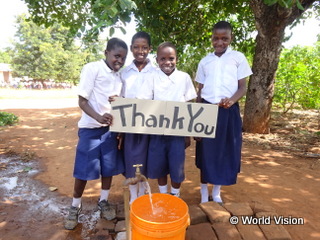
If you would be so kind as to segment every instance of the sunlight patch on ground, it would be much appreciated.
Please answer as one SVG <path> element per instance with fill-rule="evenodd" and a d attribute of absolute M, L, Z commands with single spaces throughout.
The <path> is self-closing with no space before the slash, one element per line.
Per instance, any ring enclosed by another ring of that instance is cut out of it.
<path fill-rule="evenodd" d="M 275 166 L 279 166 L 282 165 L 272 161 L 266 161 L 262 162 L 262 161 L 258 163 L 258 165 L 265 166 L 265 165 L 273 167 Z"/>
<path fill-rule="evenodd" d="M 44 142 L 43 144 L 46 146 L 54 145 L 56 143 L 48 142 Z"/>
<path fill-rule="evenodd" d="M 303 189 L 299 189 L 299 191 L 302 195 L 307 196 L 311 196 L 314 195 L 310 193 L 310 192 Z"/>
<path fill-rule="evenodd" d="M 286 202 L 293 202 L 293 200 L 292 199 L 284 198 L 272 198 L 272 201 L 277 202 L 283 202 L 281 203 Z"/>
<path fill-rule="evenodd" d="M 269 188 L 269 189 L 273 188 L 273 185 L 264 183 L 262 183 L 258 184 L 258 185 L 264 188 Z"/>
<path fill-rule="evenodd" d="M 192 183 L 192 181 L 187 179 L 186 180 L 185 178 L 184 183 Z"/>
<path fill-rule="evenodd" d="M 47 129 L 42 129 L 41 132 L 47 132 L 48 133 L 53 132 L 53 129 L 49 129 L 45 128 Z"/>
<path fill-rule="evenodd" d="M 42 129 L 42 127 L 38 126 L 39 127 L 34 127 L 25 125 L 21 125 L 21 128 L 26 129 Z"/>
<path fill-rule="evenodd" d="M 320 238 L 320 233 L 311 233 L 311 236 L 316 238 Z"/>
<path fill-rule="evenodd" d="M 244 182 L 251 183 L 256 183 L 254 184 L 260 183 L 258 181 L 251 177 L 246 177 L 244 180 Z"/>
<path fill-rule="evenodd" d="M 314 177 L 308 174 L 306 174 L 305 177 L 309 179 L 313 179 Z"/>
<path fill-rule="evenodd" d="M 70 149 L 70 147 L 59 147 L 56 149 L 61 150 Z"/>
<path fill-rule="evenodd" d="M 258 175 L 257 178 L 259 180 L 265 181 L 269 179 L 269 176 L 265 175 Z"/>
<path fill-rule="evenodd" d="M 39 140 L 43 140 L 44 139 L 39 137 L 35 137 L 31 139 L 37 141 Z"/>
<path fill-rule="evenodd" d="M 23 100 L 23 104 L 19 104 L 21 103 L 21 99 L 0 99 L 0 110 L 13 109 L 52 109 L 71 108 L 78 107 L 78 100 L 75 98 L 64 98 L 66 99 L 60 98 L 62 99 L 41 99 L 41 101 L 36 99 L 27 99 Z"/>
<path fill-rule="evenodd" d="M 30 98 L 36 99 L 40 99 L 47 98 L 45 99 L 70 98 L 77 98 L 76 88 L 70 89 L 58 90 L 60 89 L 42 90 L 32 90 L 24 89 L 0 88 L 0 99 L 32 99 Z"/>

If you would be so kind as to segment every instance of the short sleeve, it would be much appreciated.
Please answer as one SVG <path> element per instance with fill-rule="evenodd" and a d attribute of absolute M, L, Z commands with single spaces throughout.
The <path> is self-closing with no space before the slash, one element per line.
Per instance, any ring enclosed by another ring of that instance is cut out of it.
<path fill-rule="evenodd" d="M 252 75 L 252 71 L 250 66 L 246 58 L 242 53 L 241 56 L 241 60 L 238 67 L 238 72 L 237 76 L 238 80 L 240 80 L 249 76 Z"/>
<path fill-rule="evenodd" d="M 205 78 L 205 73 L 203 67 L 203 62 L 202 59 L 198 65 L 196 76 L 195 81 L 199 83 L 204 84 Z"/>
<path fill-rule="evenodd" d="M 95 75 L 93 65 L 89 63 L 90 64 L 86 64 L 83 68 L 80 75 L 80 82 L 79 82 L 77 94 L 82 97 L 88 100 L 91 94 L 94 87 Z"/>
<path fill-rule="evenodd" d="M 190 75 L 186 73 L 185 76 L 186 74 L 186 85 L 185 100 L 186 102 L 191 100 L 197 97 L 196 91 L 191 79 Z"/>

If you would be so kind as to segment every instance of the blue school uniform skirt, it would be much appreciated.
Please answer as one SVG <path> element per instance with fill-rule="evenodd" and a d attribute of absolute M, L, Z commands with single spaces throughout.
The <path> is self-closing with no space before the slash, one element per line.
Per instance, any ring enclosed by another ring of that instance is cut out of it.
<path fill-rule="evenodd" d="M 203 181 L 217 185 L 231 185 L 236 183 L 237 179 L 237 175 L 240 171 L 241 158 L 242 136 L 242 124 L 238 102 L 228 109 L 219 107 L 215 138 L 204 138 L 196 144 L 196 165 L 201 171 Z M 204 101 L 205 103 L 209 102 Z"/>
<path fill-rule="evenodd" d="M 125 176 L 126 178 L 130 178 L 135 177 L 136 168 L 132 165 L 138 164 L 142 164 L 142 167 L 140 167 L 140 171 L 143 175 L 147 177 L 147 158 L 149 139 L 149 135 L 143 134 L 136 134 L 126 133 L 124 136 L 124 149 L 125 171 Z"/>
<path fill-rule="evenodd" d="M 109 127 L 103 127 L 94 129 L 84 128 L 80 128 L 78 132 L 79 139 L 76 151 L 75 163 L 74 168 L 74 177 L 78 179 L 85 180 L 90 180 L 99 179 L 101 175 L 103 177 L 108 177 L 120 174 L 124 172 L 123 154 L 122 151 L 119 151 L 117 145 L 118 145 L 117 134 L 109 131 Z"/>
<path fill-rule="evenodd" d="M 166 176 L 170 174 L 171 181 L 177 183 L 181 183 L 185 178 L 184 170 L 185 154 L 185 137 L 174 136 L 150 135 L 149 147 L 148 154 L 147 167 L 148 177 L 152 179 L 157 179 Z"/>

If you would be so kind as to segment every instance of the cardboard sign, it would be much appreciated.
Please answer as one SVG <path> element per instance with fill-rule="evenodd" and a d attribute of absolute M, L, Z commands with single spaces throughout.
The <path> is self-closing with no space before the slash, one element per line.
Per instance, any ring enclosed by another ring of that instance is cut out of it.
<path fill-rule="evenodd" d="M 123 98 L 116 98 L 116 100 L 111 103 L 112 108 L 111 113 L 113 116 L 113 124 L 110 128 L 111 131 L 116 132 L 138 133 L 163 135 L 186 136 L 215 138 L 218 105 L 196 103 L 163 101 L 153 100 L 146 100 Z"/>

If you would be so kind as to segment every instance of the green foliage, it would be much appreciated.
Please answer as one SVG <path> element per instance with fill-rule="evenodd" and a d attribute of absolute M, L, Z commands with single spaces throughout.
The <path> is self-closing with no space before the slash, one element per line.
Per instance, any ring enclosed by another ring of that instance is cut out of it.
<path fill-rule="evenodd" d="M 268 5 L 269 6 L 271 6 L 277 3 L 281 6 L 287 8 L 289 8 L 295 5 L 301 10 L 304 10 L 303 6 L 301 4 L 300 0 L 264 0 L 264 3 Z"/>
<path fill-rule="evenodd" d="M 44 80 L 53 79 L 58 82 L 70 82 L 75 83 L 78 81 L 81 68 L 91 56 L 91 51 L 93 47 L 98 47 L 98 45 L 94 45 L 86 50 L 75 45 L 75 40 L 68 35 L 68 30 L 57 23 L 50 27 L 39 26 L 31 21 L 26 21 L 24 15 L 17 18 L 18 30 L 15 36 L 19 39 L 15 42 L 11 52 L 13 73 L 14 76 L 27 76 L 36 80 Z"/>
<path fill-rule="evenodd" d="M 201 58 L 213 50 L 211 44 L 211 40 L 212 28 L 215 23 L 221 20 L 225 20 L 230 21 L 234 28 L 234 40 L 232 44 L 233 48 L 242 51 L 247 55 L 253 55 L 254 43 L 251 33 L 255 30 L 253 13 L 250 11 L 249 2 L 245 0 L 237 1 L 213 1 L 201 0 L 197 1 L 181 0 L 168 1 L 134 0 L 138 7 L 134 10 L 134 14 L 137 20 L 139 30 L 148 31 L 151 35 L 154 48 L 164 41 L 170 41 L 177 46 L 179 58 L 178 64 L 178 68 L 189 73 L 191 76 L 195 74 L 197 66 Z"/>
<path fill-rule="evenodd" d="M 203 38 L 211 27 L 213 23 L 219 20 L 232 18 L 238 25 L 239 33 L 235 32 L 237 37 L 236 41 L 238 45 L 239 39 L 245 39 L 242 37 L 252 31 L 242 31 L 250 29 L 253 25 L 254 19 L 249 4 L 254 0 L 241 0 L 237 1 L 219 0 L 214 1 L 202 0 L 194 1 L 184 0 L 180 1 L 176 0 L 170 1 L 132 0 L 52 0 L 24 0 L 28 7 L 31 20 L 40 25 L 44 24 L 46 27 L 53 26 L 56 22 L 60 22 L 64 26 L 69 29 L 71 35 L 81 38 L 86 42 L 97 40 L 99 35 L 105 28 L 110 27 L 110 35 L 114 32 L 113 26 L 118 27 L 124 32 L 126 31 L 120 23 L 127 24 L 130 20 L 133 12 L 138 20 L 140 27 L 149 30 L 151 25 L 153 29 L 160 27 L 162 31 L 156 31 L 159 40 L 155 45 L 168 38 L 168 35 L 185 34 L 187 39 L 195 39 L 196 43 L 200 40 L 204 41 L 208 38 Z M 259 0 L 270 6 L 276 4 L 288 8 L 296 6 L 304 11 L 302 4 L 308 1 L 304 0 Z M 314 1 L 313 9 L 319 13 L 320 10 L 318 1 Z M 173 31 L 172 24 L 166 25 L 168 21 L 176 24 L 178 32 Z M 201 33 L 199 35 L 193 34 L 195 32 Z M 192 34 L 192 38 L 187 37 Z"/>
<path fill-rule="evenodd" d="M 3 126 L 12 125 L 16 124 L 19 120 L 17 116 L 11 113 L 5 112 L 0 112 L 0 126 Z"/>
<path fill-rule="evenodd" d="M 2 51 L 0 49 L 0 63 L 6 63 L 10 64 L 11 62 L 11 58 L 9 54 L 9 51 L 8 50 Z"/>
<path fill-rule="evenodd" d="M 255 25 L 255 18 L 251 9 L 250 0 L 231 1 L 225 0 L 221 1 L 217 1 L 200 0 L 196 1 L 182 0 L 163 1 L 141 0 L 83 0 L 79 1 L 73 0 L 53 0 L 49 3 L 45 0 L 23 0 L 27 3 L 31 17 L 36 23 L 48 26 L 53 26 L 58 21 L 68 28 L 72 36 L 82 37 L 85 43 L 97 41 L 99 35 L 105 28 L 109 27 L 109 34 L 111 37 L 115 30 L 115 27 L 119 27 L 123 31 L 125 31 L 120 23 L 125 24 L 131 20 L 131 14 L 134 13 L 138 26 L 138 30 L 145 30 L 151 34 L 154 48 L 164 41 L 170 41 L 177 45 L 179 56 L 178 68 L 188 72 L 192 75 L 195 73 L 196 66 L 200 59 L 208 53 L 212 51 L 210 39 L 212 26 L 218 21 L 223 20 L 230 21 L 234 28 L 234 39 L 232 44 L 233 48 L 242 52 L 248 57 L 250 62 L 252 62 L 255 45 L 254 37 Z M 306 3 L 306 1 L 298 0 L 261 0 L 267 5 L 271 7 L 276 4 L 286 8 L 297 7 L 303 10 L 301 2 Z M 319 4 L 316 0 L 313 6 L 313 10 L 319 12 Z"/>
<path fill-rule="evenodd" d="M 98 39 L 99 34 L 107 27 L 109 27 L 109 37 L 115 32 L 115 27 L 119 27 L 124 31 L 120 22 L 124 24 L 130 21 L 132 12 L 137 20 L 138 30 L 145 30 L 151 34 L 154 48 L 164 41 L 170 41 L 177 45 L 179 56 L 178 67 L 182 70 L 194 75 L 199 60 L 212 50 L 210 38 L 212 26 L 218 21 L 223 20 L 230 21 L 234 28 L 234 39 L 232 44 L 233 48 L 242 52 L 252 61 L 255 45 L 253 34 L 255 30 L 254 16 L 250 8 L 250 1 L 246 0 L 234 1 L 213 1 L 203 0 L 195 1 L 183 0 L 163 1 L 141 0 L 94 0 L 90 1 L 86 0 L 79 1 L 71 0 L 53 0 L 49 3 L 45 0 L 25 0 L 34 21 L 47 26 L 53 26 L 57 20 L 67 27 L 73 36 L 83 37 L 84 43 L 93 42 Z M 269 5 L 278 4 L 285 7 L 291 7 L 301 3 L 297 0 L 263 0 L 265 4 Z"/>
<path fill-rule="evenodd" d="M 320 61 L 319 57 L 320 51 L 320 41 L 313 47 L 305 47 L 297 46 L 290 49 L 286 49 L 282 52 L 276 77 L 275 91 L 274 100 L 277 105 L 279 103 L 285 113 L 297 105 L 305 109 L 320 109 Z"/>
<path fill-rule="evenodd" d="M 297 0 L 291 0 L 292 4 L 288 4 L 290 0 L 241 0 L 237 1 L 223 0 L 199 0 L 195 1 L 185 0 L 156 1 L 148 0 L 82 0 L 78 1 L 74 0 L 25 0 L 28 4 L 33 19 L 38 23 L 45 23 L 52 26 L 57 20 L 69 28 L 72 34 L 84 35 L 86 40 L 97 39 L 100 32 L 110 25 L 110 34 L 114 33 L 112 27 L 120 21 L 125 25 L 130 19 L 132 11 L 137 19 L 139 30 L 145 30 L 152 35 L 154 49 L 160 42 L 170 41 L 178 46 L 179 68 L 193 74 L 199 59 L 211 50 L 210 37 L 213 24 L 221 20 L 229 20 L 234 27 L 234 35 L 233 48 L 241 51 L 253 61 L 253 68 L 257 73 L 250 78 L 249 88 L 254 86 L 255 90 L 264 94 L 263 98 L 269 101 L 261 101 L 260 104 L 255 104 L 254 91 L 248 91 L 247 100 L 248 105 L 245 112 L 248 118 L 244 117 L 244 125 L 251 126 L 250 132 L 267 132 L 267 126 L 272 100 L 269 96 L 273 96 L 273 77 L 275 73 L 280 52 L 273 49 L 280 49 L 283 38 L 285 27 L 297 21 L 306 9 L 314 8 L 318 14 L 320 12 L 319 1 L 313 0 L 301 0 L 301 7 Z M 267 58 L 265 52 L 271 51 L 275 53 L 269 54 L 269 58 L 274 64 L 267 70 L 263 70 L 261 59 Z M 255 44 L 253 38 L 257 26 L 259 39 L 255 58 L 250 58 L 254 53 Z M 255 114 L 257 105 L 262 107 L 259 114 Z M 292 9 L 284 9 L 283 7 Z"/>
<path fill-rule="evenodd" d="M 49 1 L 45 0 L 24 0 L 28 7 L 32 20 L 40 25 L 45 24 L 45 27 L 54 26 L 57 20 L 64 26 L 69 29 L 72 36 L 84 37 L 84 39 L 91 42 L 93 39 L 97 40 L 99 35 L 106 27 L 111 26 L 119 22 L 125 23 L 130 22 L 131 18 L 130 15 L 132 11 L 136 6 L 133 0 L 94 0 L 90 1 L 86 0 L 53 0 Z"/>

